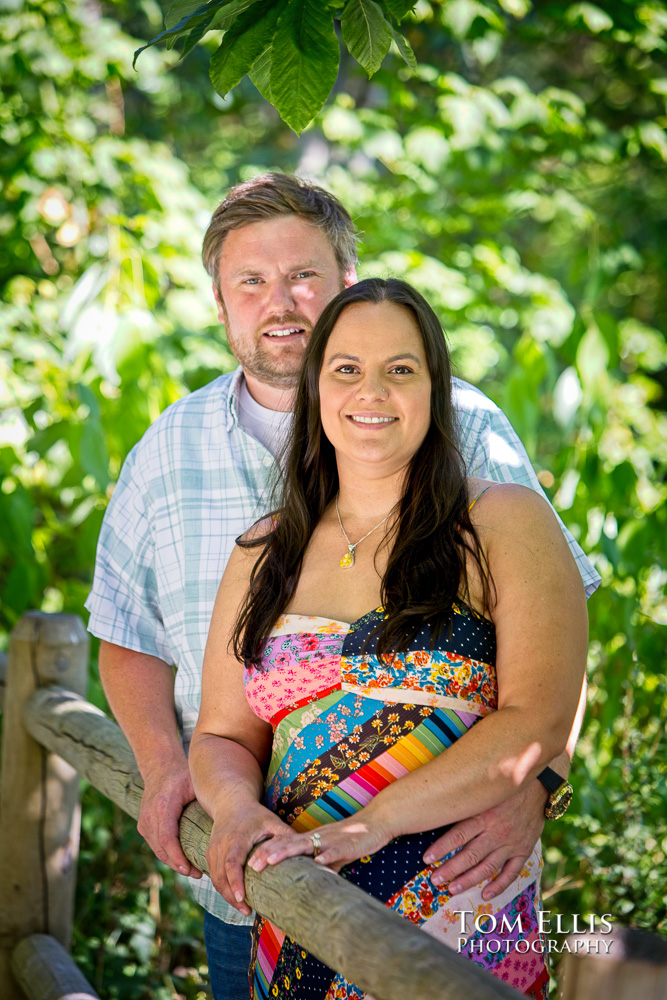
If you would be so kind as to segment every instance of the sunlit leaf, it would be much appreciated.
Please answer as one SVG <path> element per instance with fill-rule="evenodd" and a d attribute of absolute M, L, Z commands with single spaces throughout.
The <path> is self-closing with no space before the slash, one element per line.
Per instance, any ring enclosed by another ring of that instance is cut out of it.
<path fill-rule="evenodd" d="M 408 66 L 414 70 L 417 68 L 417 60 L 410 44 L 404 36 L 391 25 L 392 39 L 399 53 Z"/>
<path fill-rule="evenodd" d="M 390 26 L 385 19 L 381 9 L 374 0 L 348 0 L 341 19 L 341 24 L 343 39 L 350 52 L 371 76 L 378 70 L 391 44 L 392 34 Z"/>
<path fill-rule="evenodd" d="M 260 57 L 271 45 L 276 29 L 277 20 L 287 5 L 287 0 L 264 0 L 260 8 L 248 10 L 237 18 L 233 25 L 225 34 L 220 46 L 211 58 L 210 67 L 210 78 L 217 92 L 224 97 L 248 73 Z"/>
<path fill-rule="evenodd" d="M 382 5 L 387 11 L 391 15 L 398 20 L 400 20 L 410 11 L 416 6 L 417 0 L 382 0 Z"/>
<path fill-rule="evenodd" d="M 146 44 L 135 51 L 133 62 L 134 68 L 139 55 L 148 48 L 163 40 L 193 29 L 221 6 L 220 0 L 209 0 L 209 2 L 203 4 L 196 8 L 193 12 L 184 14 L 173 26 L 167 28 L 151 39 Z"/>
<path fill-rule="evenodd" d="M 182 57 L 186 57 L 198 43 L 209 29 L 213 20 L 214 15 L 210 14 L 195 27 L 190 32 L 185 39 L 182 51 Z"/>
<path fill-rule="evenodd" d="M 201 9 L 207 5 L 200 0 L 174 0 L 169 7 L 164 18 L 165 29 L 171 29 L 185 18 L 201 10 Z"/>
<path fill-rule="evenodd" d="M 339 63 L 339 47 L 330 13 L 316 0 L 292 0 L 280 18 L 272 47 L 270 84 L 272 97 L 283 120 L 298 134 L 309 124 L 323 105 L 335 82 Z"/>
<path fill-rule="evenodd" d="M 272 96 L 270 86 L 271 60 L 272 46 L 268 46 L 264 52 L 257 58 L 248 75 L 257 89 L 267 101 L 272 102 Z"/>

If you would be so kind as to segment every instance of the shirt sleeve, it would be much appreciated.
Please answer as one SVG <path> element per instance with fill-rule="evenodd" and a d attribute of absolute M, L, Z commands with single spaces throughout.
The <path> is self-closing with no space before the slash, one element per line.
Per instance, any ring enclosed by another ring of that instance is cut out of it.
<path fill-rule="evenodd" d="M 159 604 L 155 568 L 155 545 L 146 506 L 148 497 L 137 463 L 138 445 L 127 457 L 104 517 L 98 543 L 93 585 L 85 605 L 90 613 L 88 630 L 97 637 L 120 646 L 157 657 L 170 664 L 174 662 L 168 644 Z"/>
<path fill-rule="evenodd" d="M 468 475 L 502 483 L 516 483 L 533 489 L 547 500 L 559 522 L 574 557 L 585 587 L 587 597 L 591 596 L 600 584 L 601 578 L 546 496 L 539 482 L 523 445 L 503 411 L 479 390 L 455 379 L 454 400 L 458 416 L 461 447 Z"/>

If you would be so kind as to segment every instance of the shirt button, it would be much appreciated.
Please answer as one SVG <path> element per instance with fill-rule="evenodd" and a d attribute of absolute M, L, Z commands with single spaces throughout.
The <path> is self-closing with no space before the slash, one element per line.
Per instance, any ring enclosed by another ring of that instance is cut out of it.
<path fill-rule="evenodd" d="M 269 467 L 273 464 L 273 460 L 271 456 L 267 455 L 263 458 L 262 462 L 265 467 Z"/>

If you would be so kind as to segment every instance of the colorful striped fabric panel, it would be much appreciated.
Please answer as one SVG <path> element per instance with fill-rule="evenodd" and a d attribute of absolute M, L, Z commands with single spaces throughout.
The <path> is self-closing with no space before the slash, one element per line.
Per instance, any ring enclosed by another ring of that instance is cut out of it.
<path fill-rule="evenodd" d="M 267 790 L 267 802 L 276 802 L 275 811 L 296 829 L 313 829 L 320 824 L 351 815 L 363 806 L 382 788 L 432 759 L 453 743 L 469 726 L 461 715 L 451 710 L 435 710 L 427 706 L 403 705 L 381 705 L 369 700 L 373 710 L 372 717 L 346 738 L 316 758 L 288 784 L 281 784 L 279 773 Z M 477 716 L 467 715 L 467 719 L 477 721 Z M 304 813 L 304 802 L 310 802 Z"/>

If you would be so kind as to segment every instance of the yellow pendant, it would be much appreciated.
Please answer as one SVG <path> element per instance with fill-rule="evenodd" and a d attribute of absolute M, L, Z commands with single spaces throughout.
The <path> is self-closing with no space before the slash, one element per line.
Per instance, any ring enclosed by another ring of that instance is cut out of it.
<path fill-rule="evenodd" d="M 354 552 L 351 548 L 341 559 L 339 564 L 341 568 L 345 569 L 354 566 Z"/>

